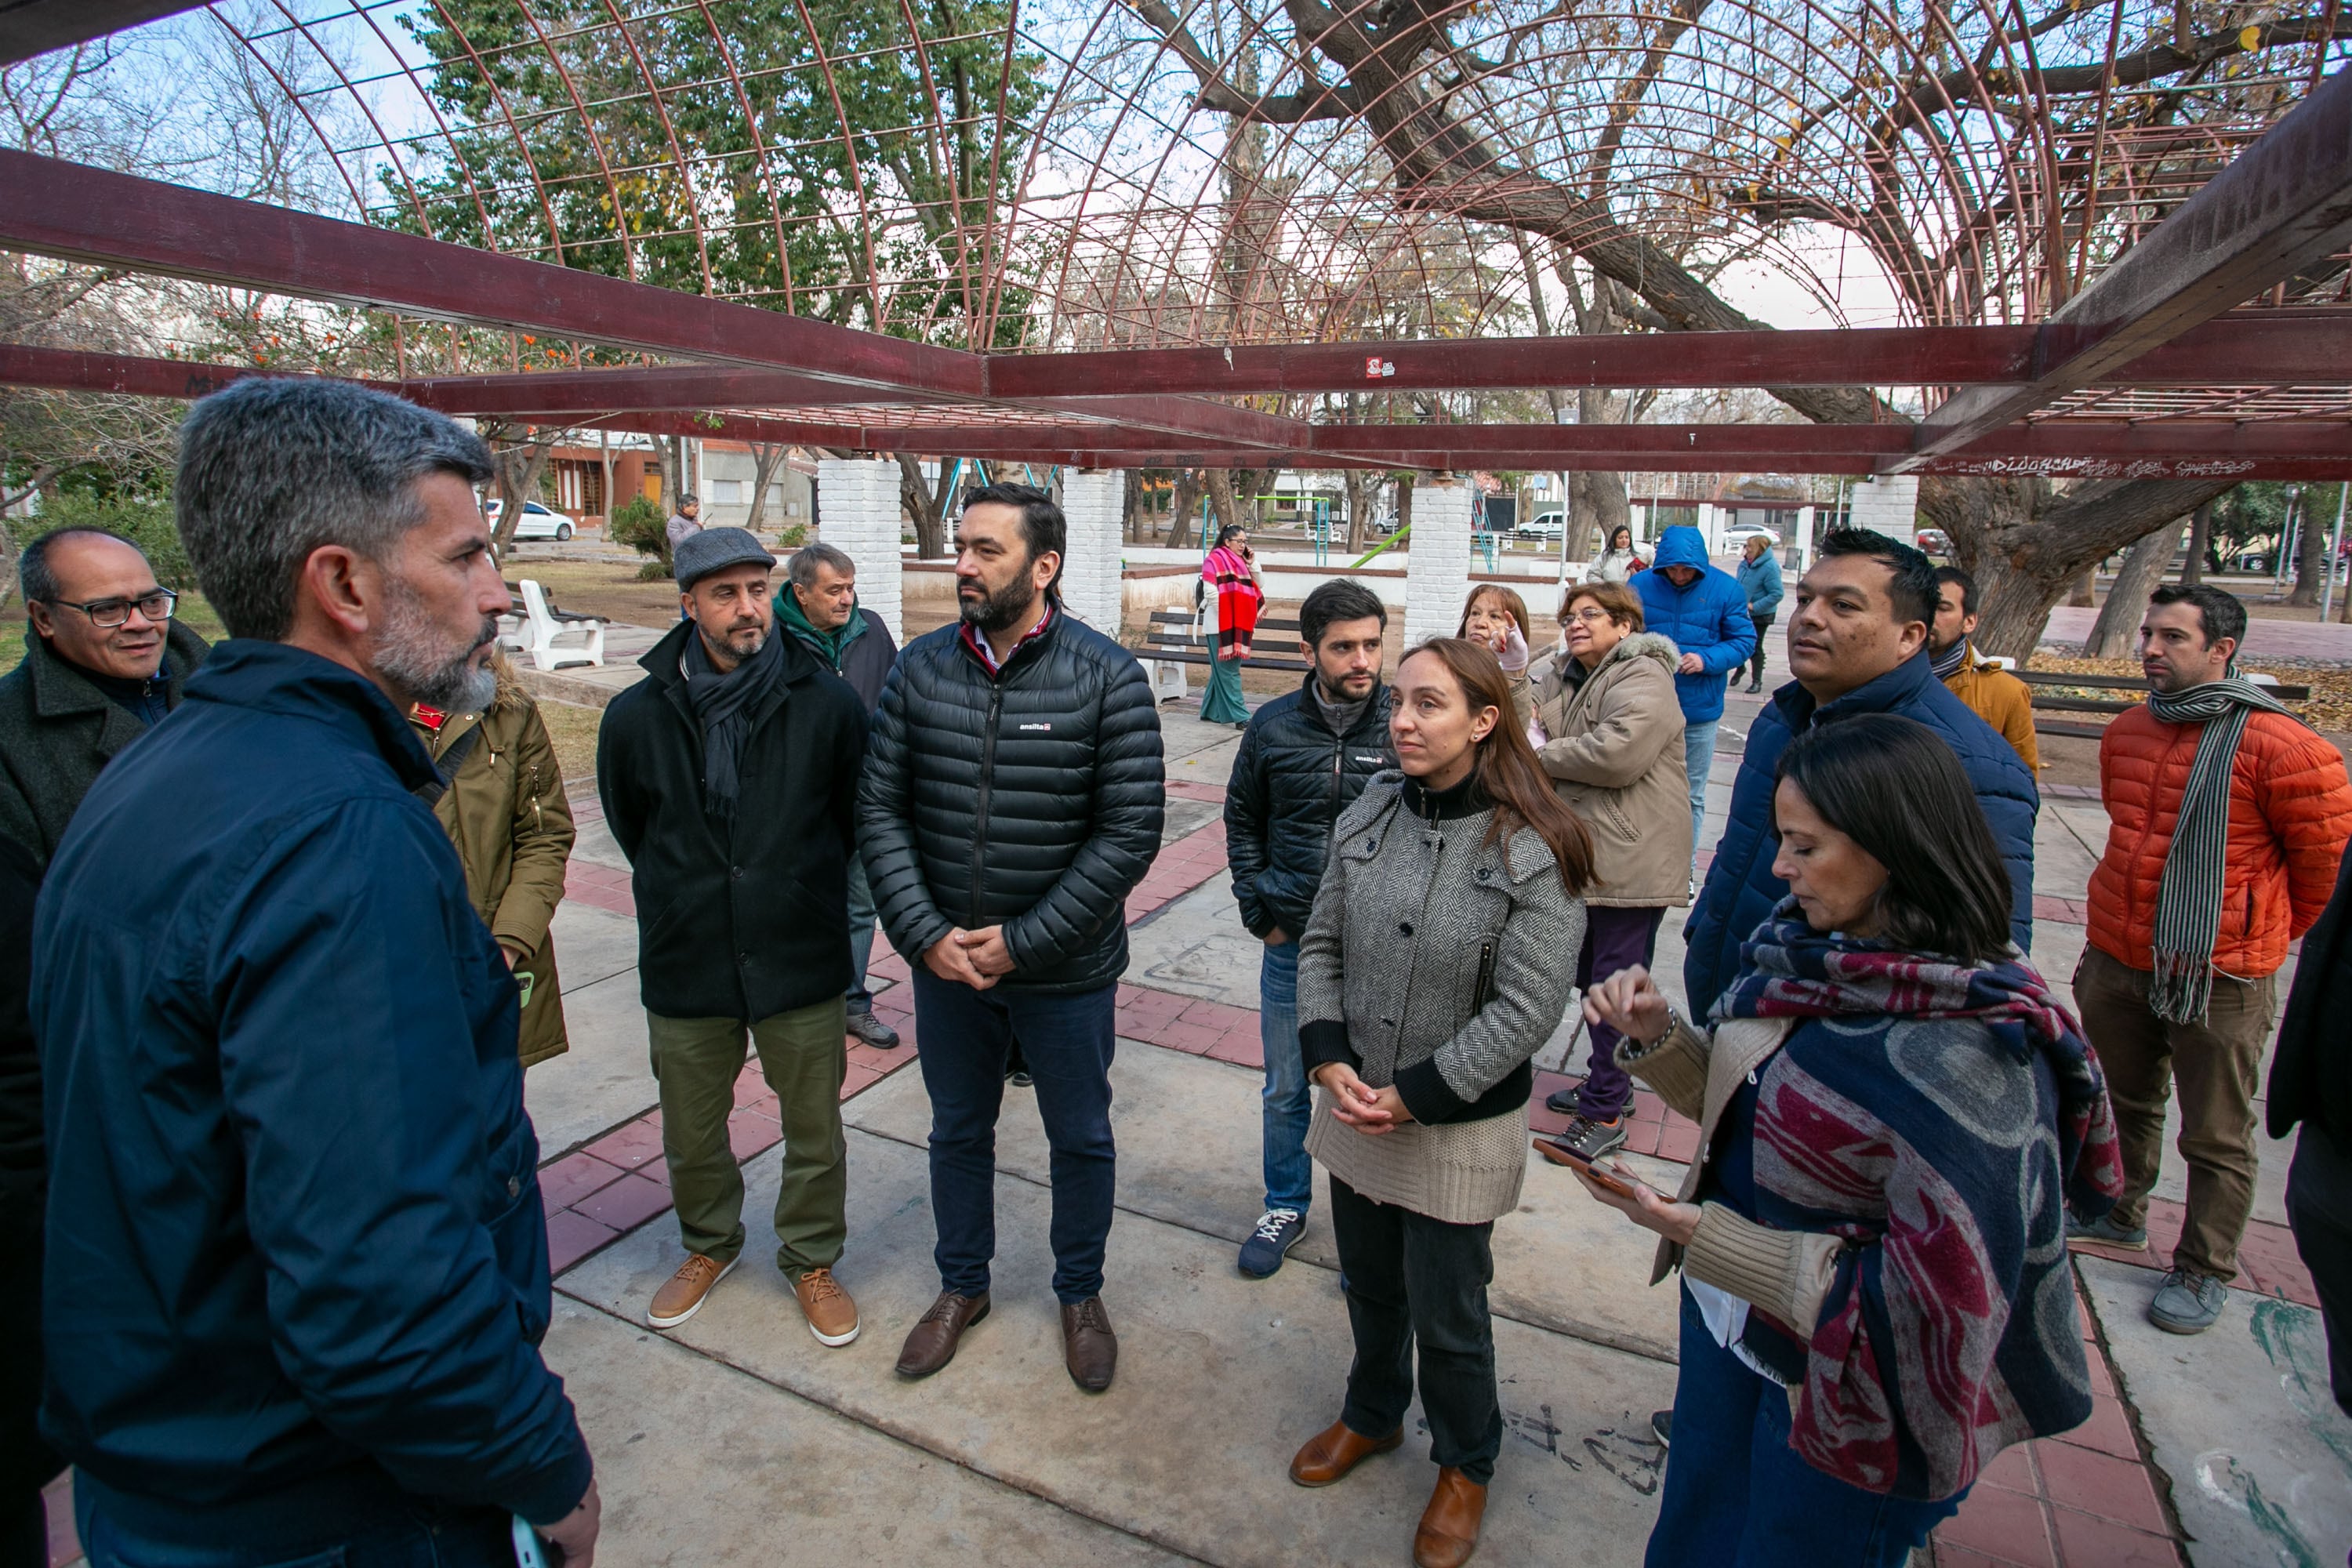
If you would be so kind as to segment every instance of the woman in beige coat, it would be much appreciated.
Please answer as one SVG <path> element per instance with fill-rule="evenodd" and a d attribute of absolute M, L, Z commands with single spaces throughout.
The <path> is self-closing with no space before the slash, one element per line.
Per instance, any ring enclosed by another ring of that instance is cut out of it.
<path fill-rule="evenodd" d="M 435 814 L 454 842 L 475 910 L 496 938 L 523 991 L 519 1048 L 525 1068 L 569 1049 L 550 924 L 564 891 L 566 867 L 576 832 L 552 743 L 533 700 L 502 653 L 496 658 L 497 689 L 492 703 L 482 711 L 445 714 L 419 706 L 410 717 L 450 784 L 435 804 Z"/>
<path fill-rule="evenodd" d="M 1684 721 L 1673 682 L 1679 650 L 1664 637 L 1644 632 L 1641 600 L 1624 584 L 1602 582 L 1571 586 L 1561 609 L 1562 645 L 1537 664 L 1533 684 L 1538 758 L 1559 796 L 1587 826 L 1595 849 L 1595 884 L 1588 895 L 1588 921 L 1575 976 L 1580 989 L 1626 966 L 1650 964 L 1664 909 L 1687 904 L 1691 826 L 1683 742 Z M 1591 1026 L 1589 1073 L 1579 1089 L 1556 1092 L 1547 1105 L 1572 1117 L 1557 1145 L 1588 1162 L 1621 1147 L 1633 1084 L 1614 1058 L 1620 1035 L 1600 1023 Z"/>

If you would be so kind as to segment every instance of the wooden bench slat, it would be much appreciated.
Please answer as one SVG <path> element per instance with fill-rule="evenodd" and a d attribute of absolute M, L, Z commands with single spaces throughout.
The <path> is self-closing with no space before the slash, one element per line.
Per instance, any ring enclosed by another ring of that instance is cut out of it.
<path fill-rule="evenodd" d="M 2037 720 L 2035 726 L 2037 733 L 2063 737 L 2096 740 L 2103 736 L 2105 726 L 2054 720 L 2045 721 Z"/>
<path fill-rule="evenodd" d="M 2090 674 L 2070 674 L 2065 672 L 2021 669 L 2011 671 L 2030 686 L 2116 690 L 2145 693 L 2147 686 L 2143 679 Z M 2306 685 L 2281 685 L 2264 689 L 2281 701 L 2300 701 L 2308 700 L 2311 689 Z"/>

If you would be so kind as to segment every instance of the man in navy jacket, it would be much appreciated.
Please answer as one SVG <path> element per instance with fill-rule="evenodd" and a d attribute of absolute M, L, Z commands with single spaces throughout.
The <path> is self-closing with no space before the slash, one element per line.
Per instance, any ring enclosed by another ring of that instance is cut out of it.
<path fill-rule="evenodd" d="M 173 714 L 100 775 L 51 862 L 36 921 L 32 1017 L 41 1044 L 51 1165 L 43 1310 L 50 1367 L 44 1433 L 75 1467 L 81 1539 L 94 1566 L 179 1560 L 233 1542 L 257 1561 L 338 1561 L 359 1542 L 469 1568 L 512 1563 L 511 1515 L 521 1514 L 580 1566 L 592 1562 L 599 1516 L 590 1458 L 569 1401 L 536 1349 L 551 1314 L 547 1244 L 516 1047 L 519 992 L 499 947 L 471 910 L 458 860 L 424 798 L 442 783 L 404 715 L 416 701 L 450 710 L 487 704 L 495 615 L 508 603 L 472 487 L 492 472 L 483 444 L 445 417 L 343 383 L 255 379 L 199 403 L 184 426 L 176 489 L 179 526 L 201 584 L 229 631 Z"/>
<path fill-rule="evenodd" d="M 1676 525 L 1663 531 L 1653 569 L 1632 579 L 1643 604 L 1645 630 L 1669 637 L 1680 652 L 1675 684 L 1685 723 L 1685 745 L 1694 829 L 1691 873 L 1694 879 L 1717 731 L 1723 710 L 1728 673 L 1745 664 L 1757 647 L 1757 634 L 1748 608 L 1748 594 L 1737 579 L 1708 563 L 1703 535 L 1694 527 Z"/>
<path fill-rule="evenodd" d="M 1702 1018 L 1738 972 L 1740 947 L 1788 889 L 1770 869 L 1779 846 L 1772 803 L 1780 756 L 1794 735 L 1811 726 L 1862 713 L 1894 713 L 1922 722 L 1951 744 L 1969 777 L 2011 877 L 2013 938 L 2022 951 L 2031 942 L 2034 826 L 2040 800 L 2032 776 L 2006 741 L 1934 677 L 1926 647 L 1937 592 L 1934 564 L 1919 551 L 1870 531 L 1843 529 L 1823 536 L 1815 564 L 1800 582 L 1790 626 L 1789 662 L 1795 679 L 1766 704 L 1748 737 L 1726 827 L 1686 933 L 1685 999 L 1692 1016 Z"/>

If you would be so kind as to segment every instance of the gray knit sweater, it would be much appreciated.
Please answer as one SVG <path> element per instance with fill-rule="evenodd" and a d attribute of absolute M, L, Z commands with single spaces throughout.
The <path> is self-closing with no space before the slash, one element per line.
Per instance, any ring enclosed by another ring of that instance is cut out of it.
<path fill-rule="evenodd" d="M 1337 1121 L 1320 1099 L 1307 1148 L 1358 1192 L 1454 1223 L 1484 1223 L 1515 1206 L 1525 1163 L 1524 1111 L 1533 1079 L 1528 1061 L 1559 1023 L 1572 987 L 1573 965 L 1561 960 L 1582 946 L 1583 901 L 1566 891 L 1551 852 L 1533 831 L 1520 829 L 1505 846 L 1485 843 L 1493 813 L 1462 789 L 1430 797 L 1391 770 L 1376 775 L 1335 826 L 1333 849 L 1299 948 L 1297 1006 L 1307 1070 L 1344 1060 L 1371 1087 L 1394 1086 L 1414 1121 L 1392 1133 L 1370 1136 Z"/>

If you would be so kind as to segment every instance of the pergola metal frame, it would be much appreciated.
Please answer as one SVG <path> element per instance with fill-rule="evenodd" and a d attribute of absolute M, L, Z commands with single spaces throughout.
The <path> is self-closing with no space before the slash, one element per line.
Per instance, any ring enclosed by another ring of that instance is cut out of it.
<path fill-rule="evenodd" d="M 463 126 L 434 108 L 441 169 L 494 240 L 505 195 L 547 214 L 546 234 L 498 250 L 434 237 L 415 134 L 334 149 L 359 214 L 380 216 L 352 163 L 380 157 L 416 232 L 273 207 L 18 153 L 0 153 L 0 248 L 564 341 L 646 361 L 514 374 L 420 376 L 385 383 L 431 406 L 527 425 L 709 435 L 860 451 L 915 451 L 1100 467 L 1274 467 L 2042 475 L 2105 478 L 2352 478 L 2352 307 L 2335 302 L 2352 282 L 2352 69 L 2320 76 L 2337 5 L 2310 36 L 2313 79 L 2271 124 L 2191 127 L 2217 171 L 2191 189 L 2133 184 L 2139 153 L 2102 118 L 2091 164 L 2112 159 L 2128 239 L 2110 264 L 2091 265 L 2093 214 L 2081 214 L 2071 273 L 2026 268 L 2028 206 L 1945 233 L 1934 202 L 1886 249 L 1978 247 L 1971 302 L 1939 298 L 1926 274 L 1903 285 L 1917 324 L 1820 331 L 1723 330 L 1579 336 L 1483 335 L 1511 312 L 1481 283 L 1454 333 L 1307 342 L 1325 324 L 1386 318 L 1361 296 L 1397 290 L 1368 257 L 1436 293 L 1435 263 L 1478 274 L 1512 176 L 1418 183 L 1404 204 L 1371 169 L 1455 156 L 1441 129 L 1365 139 L 1311 128 L 1403 105 L 1412 89 L 1363 61 L 1364 84 L 1296 78 L 1257 94 L 1221 79 L 1184 19 L 1168 14 L 1145 67 L 1098 40 L 1112 9 L 1076 40 L 1005 29 L 1003 58 L 1045 48 L 1062 64 L 1027 155 L 1074 145 L 1072 94 L 1124 82 L 1081 177 L 1050 200 L 1032 167 L 1003 218 L 971 234 L 955 202 L 956 315 L 913 323 L 890 316 L 876 242 L 894 219 L 860 186 L 856 226 L 878 331 L 795 314 L 795 291 L 729 299 L 709 259 L 740 232 L 688 201 L 682 229 L 614 232 L 619 250 L 690 237 L 702 258 L 698 290 L 572 266 L 555 213 L 565 190 L 599 181 L 617 212 L 627 179 L 695 183 L 702 163 L 747 157 L 770 182 L 773 147 L 691 153 L 675 131 L 666 94 L 730 89 L 757 139 L 748 84 L 704 0 L 657 14 L 707 24 L 733 80 L 665 82 L 617 5 L 560 35 L 522 0 L 520 39 L 470 54 L 470 69 L 495 88 L 502 58 L 551 62 L 573 107 L 522 115 L 499 97 L 491 118 Z M 1403 419 L 1299 418 L 1301 402 L 1330 394 L 1448 394 L 1521 388 L 1924 387 L 1935 404 L 1922 422 L 1505 426 L 1448 419 L 1443 402 Z M 1945 147 L 1935 189 L 2022 192 L 2057 169 L 2050 103 L 2122 90 L 2119 1 L 2095 84 L 2032 61 L 2031 28 L 1931 79 L 1937 92 L 2015 111 L 2016 145 Z M 1725 152 L 1724 178 L 1752 215 L 1796 197 L 1767 187 L 1801 173 L 1779 156 L 1815 134 L 1852 160 L 1835 177 L 1878 178 L 1917 149 L 1877 121 L 1920 104 L 1926 48 L 1887 40 L 1894 106 L 1854 88 L 1848 110 L 1806 110 L 1781 138 Z M 0 384 L 184 397 L 268 370 L 0 344 Z M 173 0 L 0 0 L 0 61 L 184 9 Z M 1657 217 L 1664 175 L 1634 159 L 1635 131 L 1663 68 L 1652 58 L 1617 85 L 1595 167 Z M 1188 162 L 1204 104 L 1279 136 L 1256 153 L 1261 189 L 1233 198 Z M 1278 280 L 1218 303 L 1178 285 L 1181 259 L 1258 224 L 1255 257 Z M 1040 326 L 1021 350 L 977 352 L 1003 325 L 1023 223 L 1063 242 L 1057 258 L 1027 271 Z M 667 163 L 614 165 L 597 128 L 614 102 L 649 107 L 670 142 Z M 583 36 L 630 63 L 641 89 L 594 100 L 570 69 Z M 934 83 L 909 127 L 945 144 L 981 118 L 950 113 Z M 1116 155 L 1118 124 L 1150 124 L 1162 140 L 1149 178 Z M 511 190 L 485 184 L 467 137 L 494 140 L 521 170 Z M 548 128 L 575 132 L 595 171 L 543 170 Z M 819 49 L 812 72 L 836 103 L 850 58 Z M 1751 30 L 1829 14 L 1740 6 Z M 1266 207 L 1270 169 L 1290 169 L 1290 200 Z M 1184 114 L 1170 109 L 1171 72 L 1197 82 Z M 1367 28 L 1362 7 L 1331 13 L 1330 30 Z M 1502 105 L 1496 118 L 1535 125 L 1541 112 Z M 780 256 L 784 205 L 770 192 Z M 1339 280 L 1317 295 L 1318 258 Z M 1867 55 L 1868 28 L 1840 47 Z"/>

